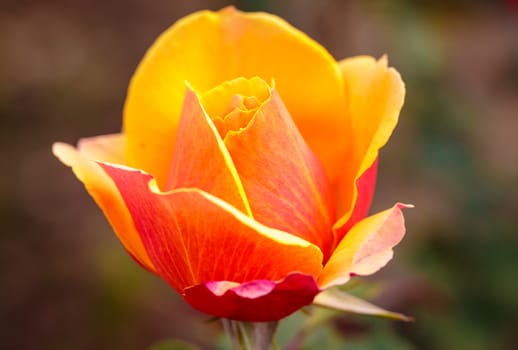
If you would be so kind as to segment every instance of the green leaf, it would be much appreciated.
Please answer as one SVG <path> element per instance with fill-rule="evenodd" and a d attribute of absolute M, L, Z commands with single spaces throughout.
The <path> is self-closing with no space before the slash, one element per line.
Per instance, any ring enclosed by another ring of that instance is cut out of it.
<path fill-rule="evenodd" d="M 182 341 L 176 340 L 170 340 L 166 341 L 163 341 L 158 343 L 151 346 L 148 350 L 198 350 L 200 349 L 196 346 Z"/>
<path fill-rule="evenodd" d="M 336 310 L 359 314 L 383 317 L 409 322 L 413 322 L 414 318 L 398 313 L 389 311 L 368 302 L 352 295 L 341 291 L 340 290 L 331 288 L 331 289 L 326 290 L 317 295 L 314 301 L 314 305 Z"/>

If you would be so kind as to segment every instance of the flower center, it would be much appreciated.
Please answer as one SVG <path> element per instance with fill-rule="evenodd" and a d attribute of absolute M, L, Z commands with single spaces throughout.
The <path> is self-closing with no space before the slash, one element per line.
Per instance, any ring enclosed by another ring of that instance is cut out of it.
<path fill-rule="evenodd" d="M 244 130 L 264 103 L 270 99 L 270 88 L 266 82 L 260 78 L 256 77 L 250 79 L 246 79 L 241 77 L 224 83 L 208 91 L 201 96 L 202 105 L 214 124 L 223 140 L 229 134 L 237 134 Z"/>

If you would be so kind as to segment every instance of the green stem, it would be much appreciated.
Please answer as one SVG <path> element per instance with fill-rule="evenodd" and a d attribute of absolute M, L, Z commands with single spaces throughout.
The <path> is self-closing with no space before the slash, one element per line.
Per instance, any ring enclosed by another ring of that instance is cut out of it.
<path fill-rule="evenodd" d="M 224 328 L 231 341 L 234 350 L 269 350 L 278 348 L 274 341 L 274 335 L 278 322 L 259 322 L 253 323 L 243 322 L 226 319 L 222 319 Z"/>
<path fill-rule="evenodd" d="M 231 320 L 223 318 L 222 317 L 222 321 L 224 329 L 232 344 L 232 349 L 237 350 L 241 348 L 237 326 L 235 322 Z"/>
<path fill-rule="evenodd" d="M 248 325 L 243 322 L 237 322 L 237 325 L 240 331 L 241 341 L 243 348 L 244 349 L 248 350 L 249 349 L 255 349 L 256 347 L 252 345 L 253 343 L 253 335 Z"/>

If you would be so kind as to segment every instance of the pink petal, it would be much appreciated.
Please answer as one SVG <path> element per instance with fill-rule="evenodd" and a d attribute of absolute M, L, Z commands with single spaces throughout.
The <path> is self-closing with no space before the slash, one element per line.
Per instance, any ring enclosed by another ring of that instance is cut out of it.
<path fill-rule="evenodd" d="M 333 254 L 325 266 L 323 271 L 318 280 L 319 286 L 324 289 L 334 285 L 338 285 L 346 283 L 352 274 L 361 275 L 366 275 L 374 273 L 385 265 L 392 257 L 392 249 L 404 236 L 405 230 L 403 214 L 401 209 L 410 206 L 398 203 L 394 207 L 366 218 L 354 225 L 337 247 Z"/>
<path fill-rule="evenodd" d="M 276 282 L 268 280 L 256 280 L 236 285 L 225 281 L 209 282 L 184 289 L 184 297 L 187 302 L 199 311 L 213 315 L 230 319 L 253 322 L 263 322 L 276 321 L 289 315 L 304 306 L 311 304 L 319 289 L 313 277 L 294 272 L 281 281 Z"/>

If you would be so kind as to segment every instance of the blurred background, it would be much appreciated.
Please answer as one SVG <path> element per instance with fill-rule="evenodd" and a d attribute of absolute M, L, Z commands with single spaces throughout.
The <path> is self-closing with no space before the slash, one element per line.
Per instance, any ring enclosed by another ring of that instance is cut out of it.
<path fill-rule="evenodd" d="M 416 204 L 416 209 L 406 211 L 408 233 L 389 266 L 371 278 L 354 279 L 352 289 L 385 307 L 414 316 L 417 322 L 411 324 L 344 314 L 332 317 L 327 325 L 316 326 L 298 346 L 305 349 L 517 349 L 518 334 L 518 1 L 346 1 L 338 0 L 230 1 L 56 0 L 3 0 L 0 5 L 0 144 L 1 163 L 0 200 L 0 349 L 144 349 L 167 338 L 179 338 L 205 349 L 222 349 L 220 325 L 188 307 L 165 283 L 138 267 L 124 252 L 102 214 L 70 171 L 51 155 L 51 143 L 58 140 L 74 144 L 79 138 L 120 131 L 122 107 L 128 82 L 140 59 L 157 36 L 177 19 L 200 8 L 218 9 L 231 3 L 243 10 L 264 10 L 278 14 L 325 46 L 336 59 L 362 54 L 389 56 L 390 64 L 400 71 L 407 85 L 406 102 L 398 126 L 388 146 L 382 150 L 377 191 L 372 211 L 390 207 L 395 200 Z M 281 345 L 286 345 L 288 333 L 306 321 L 301 313 L 290 318 L 281 332 Z"/>

